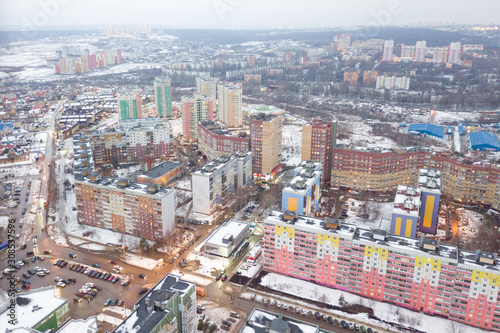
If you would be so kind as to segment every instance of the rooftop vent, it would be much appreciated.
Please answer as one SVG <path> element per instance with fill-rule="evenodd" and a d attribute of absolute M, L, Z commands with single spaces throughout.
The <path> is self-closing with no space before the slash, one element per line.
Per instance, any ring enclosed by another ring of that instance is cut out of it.
<path fill-rule="evenodd" d="M 432 239 L 430 239 L 423 237 L 420 240 L 420 248 L 427 250 L 434 251 L 436 251 L 439 245 L 439 241 Z"/>
<path fill-rule="evenodd" d="M 158 192 L 159 190 L 159 185 L 155 184 L 149 184 L 147 187 L 147 192 L 151 194 L 154 194 Z"/>
<path fill-rule="evenodd" d="M 411 199 L 410 198 L 406 198 L 408 199 L 405 199 L 403 206 L 405 209 L 412 210 L 414 209 L 415 205 Z"/>
<path fill-rule="evenodd" d="M 337 219 L 335 219 L 327 217 L 325 220 L 325 224 L 327 228 L 334 229 L 340 229 L 341 225 L 341 220 Z"/>
<path fill-rule="evenodd" d="M 289 210 L 285 210 L 283 214 L 283 220 L 288 221 L 286 222 L 291 223 L 295 222 L 298 216 L 296 212 L 294 211 Z"/>
<path fill-rule="evenodd" d="M 122 187 L 127 187 L 129 184 L 129 180 L 127 179 L 121 179 L 117 182 L 117 186 Z"/>
<path fill-rule="evenodd" d="M 377 229 L 372 229 L 372 235 L 373 239 L 378 240 L 386 241 L 387 232 L 383 230 Z"/>
<path fill-rule="evenodd" d="M 90 181 L 95 182 L 100 181 L 101 179 L 101 175 L 96 173 L 92 174 L 90 177 Z"/>
<path fill-rule="evenodd" d="M 406 190 L 406 194 L 410 196 L 414 196 L 416 193 L 417 192 L 415 188 L 410 186 L 410 188 L 409 186 Z"/>
<path fill-rule="evenodd" d="M 485 264 L 490 265 L 495 265 L 497 254 L 495 253 L 491 253 L 483 252 L 479 250 L 478 249 L 475 253 L 475 260 L 476 262 Z"/>

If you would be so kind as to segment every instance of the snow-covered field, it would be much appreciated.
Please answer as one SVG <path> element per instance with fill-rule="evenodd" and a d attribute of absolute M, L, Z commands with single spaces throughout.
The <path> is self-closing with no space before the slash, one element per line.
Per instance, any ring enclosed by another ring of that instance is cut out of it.
<path fill-rule="evenodd" d="M 301 153 L 302 139 L 302 125 L 284 125 L 282 135 L 282 153 L 283 159 L 289 163 L 295 163 L 298 158 L 300 160 Z"/>
<path fill-rule="evenodd" d="M 158 262 L 159 261 L 151 259 L 144 257 L 143 257 L 129 253 L 126 253 L 121 256 L 122 260 L 128 264 L 146 269 L 147 270 L 152 270 L 157 266 Z"/>
<path fill-rule="evenodd" d="M 450 325 L 451 321 L 417 312 L 412 311 L 383 302 L 373 301 L 363 297 L 347 292 L 319 285 L 309 282 L 273 273 L 269 273 L 261 280 L 261 285 L 277 291 L 283 292 L 292 295 L 298 295 L 302 298 L 321 302 L 332 305 L 339 306 L 339 299 L 342 294 L 346 302 L 353 304 L 363 304 L 371 307 L 374 311 L 374 315 L 384 320 L 391 322 L 398 322 L 404 325 L 408 325 L 411 321 L 413 327 L 429 333 L 441 333 L 446 331 Z M 352 318 L 352 319 L 376 325 L 381 325 L 381 323 L 368 318 L 368 314 L 359 314 L 351 315 L 341 312 L 333 310 L 329 310 L 329 312 Z M 479 333 L 484 331 L 480 329 L 471 327 L 457 323 L 454 324 L 462 329 L 460 331 L 471 333 Z"/>
<path fill-rule="evenodd" d="M 0 176 L 5 173 L 8 174 L 12 173 L 15 177 L 19 177 L 32 175 L 36 175 L 40 174 L 41 167 L 37 165 L 33 164 L 24 165 L 20 164 L 22 165 L 17 165 L 9 167 L 1 168 L 0 169 Z"/>
<path fill-rule="evenodd" d="M 391 218 L 394 205 L 393 202 L 383 203 L 372 201 L 360 201 L 350 198 L 346 201 L 348 204 L 348 216 L 344 221 L 350 223 L 367 228 L 374 228 L 389 231 L 390 229 Z M 365 202 L 367 206 L 366 210 L 369 216 L 368 218 L 362 218 L 355 215 L 361 215 L 363 205 Z"/>
<path fill-rule="evenodd" d="M 192 253 L 187 257 L 187 261 L 198 261 L 200 264 L 198 269 L 193 272 L 209 277 L 216 277 L 216 270 L 221 270 L 229 264 L 229 260 L 224 258 L 214 257 L 208 256 L 203 254 L 199 255 Z"/>

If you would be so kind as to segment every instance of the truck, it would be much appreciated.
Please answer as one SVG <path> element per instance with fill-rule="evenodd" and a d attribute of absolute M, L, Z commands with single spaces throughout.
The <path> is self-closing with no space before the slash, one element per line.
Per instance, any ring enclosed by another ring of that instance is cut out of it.
<path fill-rule="evenodd" d="M 201 297 L 205 297 L 206 294 L 205 289 L 199 286 L 196 286 L 196 295 Z"/>
<path fill-rule="evenodd" d="M 260 255 L 262 251 L 262 248 L 259 246 L 254 246 L 256 247 L 252 248 L 248 254 L 247 259 L 247 263 L 254 265 L 256 261 Z"/>

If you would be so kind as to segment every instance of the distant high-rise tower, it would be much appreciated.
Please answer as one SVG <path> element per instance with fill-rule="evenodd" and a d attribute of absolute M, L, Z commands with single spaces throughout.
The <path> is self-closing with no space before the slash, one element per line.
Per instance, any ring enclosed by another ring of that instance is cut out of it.
<path fill-rule="evenodd" d="M 329 182 L 331 177 L 332 151 L 336 144 L 337 128 L 337 122 L 324 122 L 319 120 L 315 120 L 309 125 L 303 125 L 302 136 L 302 143 L 301 160 L 309 160 L 321 163 L 322 165 L 323 174 L 322 178 L 323 182 Z"/>
<path fill-rule="evenodd" d="M 351 34 L 343 34 L 335 36 L 333 40 L 336 45 L 337 51 L 340 51 L 350 47 L 351 43 Z"/>
<path fill-rule="evenodd" d="M 417 41 L 416 43 L 415 50 L 415 54 L 414 61 L 417 62 L 424 62 L 425 60 L 426 45 L 426 41 L 424 40 L 422 41 Z"/>
<path fill-rule="evenodd" d="M 218 98 L 217 112 L 218 120 L 230 127 L 239 127 L 243 125 L 242 106 L 242 89 L 240 85 L 232 83 L 219 83 L 217 86 L 217 100 Z"/>
<path fill-rule="evenodd" d="M 448 60 L 447 62 L 452 64 L 456 64 L 460 62 L 459 61 L 461 50 L 461 43 L 459 42 L 452 42 L 454 43 L 450 43 L 449 47 Z"/>
<path fill-rule="evenodd" d="M 273 168 L 279 165 L 281 157 L 282 139 L 282 115 L 277 115 L 257 114 L 252 117 L 251 124 L 251 148 L 253 155 L 253 172 L 259 174 L 270 174 Z"/>
<path fill-rule="evenodd" d="M 121 119 L 135 119 L 142 118 L 142 114 L 141 91 L 138 89 L 133 89 L 126 92 L 118 96 L 118 105 Z"/>
<path fill-rule="evenodd" d="M 382 61 L 386 61 L 390 62 L 393 61 L 394 42 L 393 40 L 386 40 L 384 43 L 384 47 L 383 52 Z"/>
<path fill-rule="evenodd" d="M 213 114 L 215 102 L 214 100 L 205 95 L 196 94 L 193 96 L 186 96 L 182 97 L 181 101 L 183 106 L 183 119 L 184 139 L 185 141 L 196 140 L 197 138 L 197 131 L 198 123 L 202 121 L 209 120 L 213 120 Z"/>
<path fill-rule="evenodd" d="M 248 67 L 253 67 L 251 68 L 255 67 L 255 55 L 251 55 L 249 56 L 248 57 Z"/>
<path fill-rule="evenodd" d="M 161 78 L 157 78 L 154 83 L 155 103 L 159 118 L 160 117 L 167 117 L 172 115 L 171 87 L 171 81 L 169 77 L 163 77 Z"/>
<path fill-rule="evenodd" d="M 216 98 L 216 90 L 217 80 L 216 80 L 212 78 L 196 78 L 196 93 L 208 96 L 211 99 L 215 100 Z"/>

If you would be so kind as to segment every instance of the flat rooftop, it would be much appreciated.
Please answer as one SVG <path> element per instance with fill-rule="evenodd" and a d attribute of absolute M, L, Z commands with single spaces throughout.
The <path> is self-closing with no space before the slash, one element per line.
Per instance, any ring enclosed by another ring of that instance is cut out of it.
<path fill-rule="evenodd" d="M 32 292 L 18 294 L 17 299 L 16 314 L 17 324 L 13 325 L 9 324 L 10 317 L 7 316 L 8 311 L 3 312 L 0 316 L 0 324 L 6 329 L 10 329 L 26 327 L 33 327 L 62 305 L 68 301 L 66 299 L 55 296 L 55 287 L 46 287 L 30 291 Z M 38 310 L 34 310 L 36 306 L 38 306 Z"/>
<path fill-rule="evenodd" d="M 420 189 L 410 186 L 402 185 L 398 185 L 394 201 L 394 206 L 393 213 L 411 215 L 418 216 L 421 202 L 420 197 Z"/>
<path fill-rule="evenodd" d="M 217 246 L 223 246 L 227 247 L 232 246 L 232 242 L 229 244 L 223 242 L 223 239 L 228 235 L 232 235 L 234 240 L 238 235 L 244 232 L 249 228 L 249 224 L 238 220 L 232 219 L 220 226 L 206 241 L 206 243 L 213 244 Z"/>
<path fill-rule="evenodd" d="M 181 163 L 177 162 L 170 161 L 166 161 L 154 167 L 150 170 L 143 174 L 151 178 L 155 179 L 160 177 L 167 173 L 172 171 L 181 166 Z"/>
<path fill-rule="evenodd" d="M 180 277 L 169 273 L 161 280 L 144 296 L 135 305 L 136 309 L 112 332 L 119 333 L 128 333 L 132 332 L 137 333 L 148 333 L 170 312 L 169 308 L 164 310 L 157 306 L 150 307 L 149 312 L 146 302 L 158 304 L 158 303 L 167 302 L 178 293 L 180 297 L 183 297 L 190 288 L 195 286 L 195 284 L 181 279 Z"/>
<path fill-rule="evenodd" d="M 172 188 L 162 187 L 161 186 L 157 187 L 157 191 L 152 191 L 150 190 L 156 187 L 150 185 L 127 181 L 122 179 L 115 178 L 101 177 L 97 175 L 93 174 L 89 176 L 83 176 L 83 174 L 75 172 L 75 181 L 82 183 L 86 183 L 90 185 L 95 185 L 107 187 L 125 191 L 130 192 L 134 192 L 138 194 L 151 196 L 159 199 L 165 196 L 174 191 Z"/>
<path fill-rule="evenodd" d="M 372 243 L 375 245 L 389 246 L 393 249 L 401 248 L 400 249 L 410 250 L 414 252 L 419 252 L 423 255 L 431 255 L 440 257 L 447 259 L 457 260 L 458 250 L 456 246 L 439 243 L 438 241 L 430 239 L 416 239 L 399 236 L 391 235 L 381 230 L 373 230 L 358 227 L 356 231 L 354 239 L 361 240 Z"/>
<path fill-rule="evenodd" d="M 317 232 L 337 234 L 345 236 L 352 238 L 356 230 L 356 225 L 348 223 L 342 223 L 339 228 L 331 228 L 327 227 L 325 220 L 317 218 L 305 216 L 298 216 L 292 221 L 288 221 L 284 219 L 284 214 L 279 211 L 271 211 L 267 217 L 265 218 L 264 223 L 269 223 L 283 225 L 283 226 L 287 225 L 311 230 L 313 232 Z"/>
<path fill-rule="evenodd" d="M 255 307 L 240 332 L 243 333 L 265 333 L 271 330 L 282 333 L 288 332 L 293 333 L 319 333 L 319 326 L 292 318 L 261 309 Z"/>

